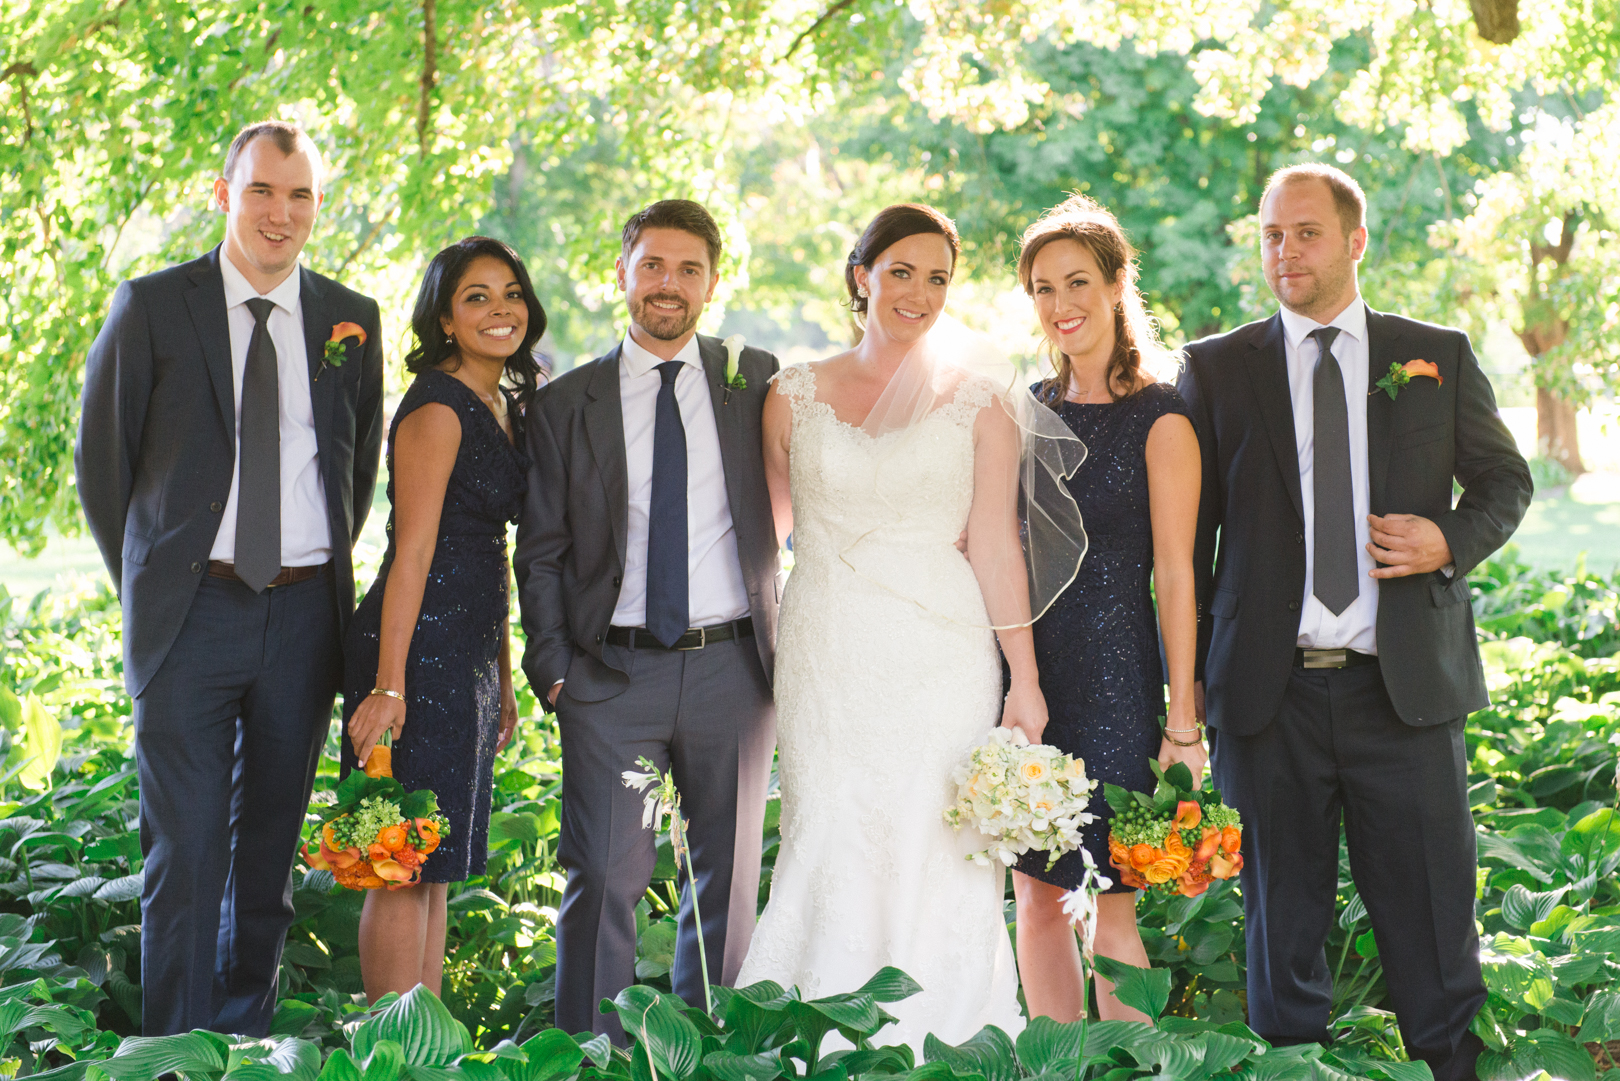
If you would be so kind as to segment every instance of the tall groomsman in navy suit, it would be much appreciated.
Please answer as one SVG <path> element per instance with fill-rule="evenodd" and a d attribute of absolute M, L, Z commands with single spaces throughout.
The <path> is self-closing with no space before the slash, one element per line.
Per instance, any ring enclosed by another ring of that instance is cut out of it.
<path fill-rule="evenodd" d="M 1374 311 L 1360 297 L 1355 268 L 1367 244 L 1364 195 L 1353 179 L 1332 167 L 1302 164 L 1274 174 L 1260 203 L 1264 275 L 1282 307 L 1275 316 L 1191 345 L 1180 387 L 1199 431 L 1204 471 L 1195 567 L 1200 605 L 1199 678 L 1210 731 L 1214 780 L 1243 816 L 1250 1027 L 1277 1044 L 1327 1041 L 1332 982 L 1323 947 L 1334 915 L 1341 821 L 1406 1048 L 1442 1081 L 1472 1079 L 1481 1044 L 1468 1027 L 1484 1000 L 1474 913 L 1476 858 L 1463 729 L 1467 714 L 1487 705 L 1466 574 L 1510 537 L 1531 499 L 1531 474 L 1496 411 L 1491 388 L 1463 332 Z"/>
<path fill-rule="evenodd" d="M 145 879 L 142 901 L 142 1032 L 157 1036 L 197 1028 L 264 1036 L 274 1013 L 281 948 L 291 919 L 291 866 L 342 670 L 342 630 L 355 605 L 351 551 L 371 503 L 382 431 L 382 357 L 377 303 L 298 265 L 322 200 L 320 153 L 298 127 L 269 121 L 243 129 L 232 142 L 213 193 L 227 220 L 224 243 L 197 259 L 121 284 L 87 360 L 75 471 L 85 514 L 123 604 L 126 685 L 134 703 Z M 350 338 L 328 359 L 325 344 L 342 322 L 362 327 L 365 342 Z"/>

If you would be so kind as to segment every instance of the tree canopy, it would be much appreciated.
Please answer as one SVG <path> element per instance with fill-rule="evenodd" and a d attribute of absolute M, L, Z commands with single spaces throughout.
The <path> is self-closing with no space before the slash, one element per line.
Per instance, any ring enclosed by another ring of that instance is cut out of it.
<path fill-rule="evenodd" d="M 1264 309 L 1244 231 L 1267 172 L 1296 159 L 1336 160 L 1360 177 L 1372 200 L 1374 250 L 1366 265 L 1369 299 L 1447 321 L 1506 316 L 1521 328 L 1548 399 L 1566 409 L 1618 380 L 1612 130 L 1620 45 L 1613 2 L 1274 0 L 1029 4 L 1000 0 L 629 0 L 625 2 L 287 0 L 35 0 L 0 12 L 0 494 L 0 537 L 36 551 L 48 526 L 77 529 L 71 458 L 82 364 L 117 281 L 194 255 L 220 238 L 207 193 L 229 139 L 242 124 L 275 115 L 304 123 L 329 157 L 326 206 L 305 259 L 379 298 L 394 331 L 426 255 L 472 229 L 501 230 L 532 265 L 564 364 L 601 345 L 614 316 L 609 272 L 622 218 L 650 199 L 678 194 L 705 200 L 727 231 L 724 303 L 837 329 L 838 266 L 866 215 L 894 198 L 933 200 L 960 218 L 974 279 L 1003 289 L 1017 233 L 1067 189 L 1085 190 L 1117 210 L 1144 252 L 1145 281 L 1166 328 L 1183 338 L 1235 325 Z"/>

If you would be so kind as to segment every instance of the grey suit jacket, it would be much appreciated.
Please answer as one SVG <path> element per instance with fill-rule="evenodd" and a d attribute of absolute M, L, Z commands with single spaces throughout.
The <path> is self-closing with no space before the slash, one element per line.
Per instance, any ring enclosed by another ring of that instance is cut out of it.
<path fill-rule="evenodd" d="M 1467 573 L 1511 537 L 1529 504 L 1533 488 L 1528 468 L 1497 412 L 1494 394 L 1463 332 L 1369 309 L 1368 454 L 1371 514 L 1411 513 L 1434 521 L 1446 538 L 1455 562 L 1454 577 L 1440 572 L 1380 580 L 1376 631 L 1383 679 L 1396 711 L 1407 725 L 1424 726 L 1448 722 L 1489 704 L 1475 634 Z M 1305 577 L 1303 502 L 1281 319 L 1275 316 L 1190 345 L 1179 386 L 1199 435 L 1203 475 L 1194 563 L 1199 609 L 1198 678 L 1204 680 L 1209 724 L 1221 731 L 1246 736 L 1264 729 L 1277 714 L 1293 664 Z M 1442 379 L 1414 378 L 1393 399 L 1374 385 L 1393 364 L 1425 359 L 1436 365 Z M 1453 502 L 1453 478 L 1464 488 Z"/>
<path fill-rule="evenodd" d="M 569 695 L 579 701 L 601 701 L 617 695 L 630 685 L 628 674 L 603 662 L 604 639 L 621 590 L 625 564 L 628 509 L 627 467 L 619 378 L 620 347 L 557 378 L 536 394 L 524 421 L 532 464 L 526 504 L 513 555 L 526 640 L 523 667 L 538 696 L 565 678 Z M 727 491 L 760 659 L 768 680 L 773 676 L 777 619 L 781 587 L 779 551 L 765 478 L 762 451 L 762 412 L 777 358 L 761 349 L 744 348 L 739 361 L 748 388 L 728 391 L 724 386 L 725 353 L 718 339 L 699 335 L 698 341 L 716 419 Z"/>
<path fill-rule="evenodd" d="M 137 697 L 158 670 L 180 630 L 207 565 L 235 468 L 235 392 L 225 297 L 217 247 L 196 260 L 124 282 L 116 290 L 107 319 L 88 354 L 75 459 L 77 485 L 85 516 L 123 603 L 126 686 Z M 382 343 L 376 301 L 301 267 L 300 298 L 308 354 L 313 414 L 333 547 L 335 602 L 342 622 L 355 608 L 351 551 L 370 507 L 382 440 Z M 366 345 L 347 344 L 348 362 L 321 370 L 324 343 L 335 323 L 354 321 L 366 330 Z"/>

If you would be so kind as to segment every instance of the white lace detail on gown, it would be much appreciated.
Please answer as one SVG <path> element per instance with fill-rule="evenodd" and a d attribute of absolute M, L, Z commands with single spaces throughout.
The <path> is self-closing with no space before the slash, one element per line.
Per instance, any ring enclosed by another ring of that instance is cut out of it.
<path fill-rule="evenodd" d="M 781 842 L 770 898 L 737 981 L 740 987 L 767 978 L 813 998 L 855 990 L 885 964 L 903 969 L 923 986 L 923 994 L 886 1007 L 900 1022 L 879 1032 L 878 1043 L 910 1042 L 919 1052 L 926 1033 L 959 1044 L 990 1023 L 1014 1034 L 1024 1026 L 1017 1000 L 1017 977 L 1003 914 L 1004 872 L 964 858 L 983 843 L 975 833 L 956 834 L 940 818 L 953 793 L 949 773 L 965 751 L 997 723 L 1001 699 L 1000 662 L 976 578 L 956 545 L 972 500 L 974 419 L 997 395 L 990 380 L 970 379 L 893 454 L 880 457 L 877 442 L 815 398 L 814 372 L 805 365 L 782 370 L 776 390 L 792 400 L 790 461 L 795 563 L 782 603 L 775 687 L 782 795 Z M 886 563 L 885 580 L 923 583 L 937 616 L 850 570 L 839 553 L 874 526 L 894 520 L 897 510 L 908 524 L 903 536 L 887 530 L 875 558 Z"/>

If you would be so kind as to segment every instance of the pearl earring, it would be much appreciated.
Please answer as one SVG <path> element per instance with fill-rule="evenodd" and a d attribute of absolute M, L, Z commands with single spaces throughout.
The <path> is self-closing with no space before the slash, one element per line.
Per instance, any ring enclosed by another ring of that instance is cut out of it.
<path fill-rule="evenodd" d="M 862 285 L 857 287 L 857 294 L 860 298 L 865 299 L 869 297 L 869 292 L 866 286 Z"/>

